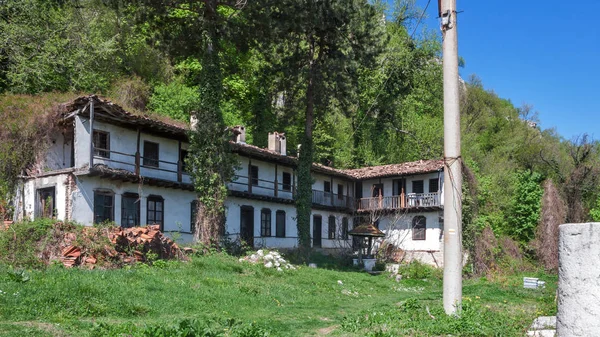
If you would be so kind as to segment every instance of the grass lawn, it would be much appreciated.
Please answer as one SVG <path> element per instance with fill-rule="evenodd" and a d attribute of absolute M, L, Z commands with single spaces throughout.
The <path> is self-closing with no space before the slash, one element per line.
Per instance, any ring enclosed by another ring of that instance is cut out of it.
<path fill-rule="evenodd" d="M 167 262 L 162 268 L 142 266 L 128 269 L 100 270 L 66 269 L 59 267 L 28 271 L 29 280 L 25 282 L 12 276 L 8 267 L 0 267 L 0 336 L 186 336 L 191 335 L 214 336 L 303 336 L 320 335 L 341 336 L 470 336 L 523 336 L 527 327 L 536 316 L 555 313 L 556 277 L 542 274 L 533 275 L 548 282 L 545 290 L 522 289 L 522 274 L 491 280 L 480 279 L 464 280 L 463 312 L 460 318 L 445 317 L 442 307 L 442 283 L 437 271 L 424 279 L 412 270 L 411 274 L 420 278 L 405 278 L 399 282 L 385 274 L 375 276 L 355 271 L 340 271 L 303 267 L 282 272 L 243 262 L 221 253 L 208 256 L 195 257 L 189 262 Z"/>

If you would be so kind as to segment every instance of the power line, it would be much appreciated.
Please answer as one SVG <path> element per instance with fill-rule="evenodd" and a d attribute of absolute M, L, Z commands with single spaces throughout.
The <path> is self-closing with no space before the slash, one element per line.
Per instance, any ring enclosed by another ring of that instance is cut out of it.
<path fill-rule="evenodd" d="M 384 89 L 387 83 L 396 69 L 397 68 L 393 67 L 388 76 L 382 85 L 378 88 L 378 92 L 373 102 L 367 111 L 362 119 L 353 131 L 349 138 L 350 139 L 346 142 L 346 146 L 352 139 L 352 138 L 356 133 L 377 102 L 378 99 L 382 91 L 379 89 Z M 414 35 L 424 16 L 430 4 L 431 0 L 428 1 L 418 20 L 416 25 L 413 30 L 412 34 L 410 36 L 411 39 L 413 39 Z M 382 66 L 385 66 L 385 64 L 389 58 L 389 55 L 384 58 L 382 62 Z"/>
<path fill-rule="evenodd" d="M 415 27 L 411 35 L 411 39 L 412 39 L 421 21 L 425 14 L 427 9 L 430 4 L 431 0 L 428 0 L 426 6 L 422 12 L 420 17 L 419 18 Z"/>

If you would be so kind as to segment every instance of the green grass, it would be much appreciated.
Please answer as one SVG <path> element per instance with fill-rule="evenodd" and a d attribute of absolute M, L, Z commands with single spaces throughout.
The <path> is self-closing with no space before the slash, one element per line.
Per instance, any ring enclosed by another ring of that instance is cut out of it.
<path fill-rule="evenodd" d="M 148 336 L 189 335 L 224 336 L 293 336 L 329 334 L 340 336 L 441 336 L 446 334 L 484 336 L 521 336 L 534 318 L 542 314 L 553 314 L 556 276 L 536 275 L 547 281 L 548 288 L 540 291 L 521 289 L 522 275 L 491 281 L 481 279 L 464 281 L 465 311 L 460 319 L 445 316 L 441 307 L 442 283 L 436 272 L 427 279 L 405 279 L 398 282 L 384 274 L 374 276 L 356 271 L 338 271 L 303 267 L 298 270 L 281 272 L 240 262 L 234 257 L 216 254 L 209 256 L 195 257 L 189 262 L 168 262 L 164 268 L 142 266 L 128 269 L 112 270 L 65 269 L 58 266 L 28 271 L 29 281 L 19 280 L 9 268 L 0 266 L 0 336 L 105 336 L 143 335 Z"/>

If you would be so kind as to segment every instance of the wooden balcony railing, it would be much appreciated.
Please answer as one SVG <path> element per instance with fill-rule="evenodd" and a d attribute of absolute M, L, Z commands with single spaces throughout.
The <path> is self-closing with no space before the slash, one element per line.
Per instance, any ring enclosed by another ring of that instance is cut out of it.
<path fill-rule="evenodd" d="M 441 206 L 439 193 L 409 193 L 405 195 L 376 197 L 368 198 L 361 198 L 357 203 L 357 211 L 387 210 L 401 209 L 423 207 L 439 207 Z"/>
<path fill-rule="evenodd" d="M 93 153 L 91 167 L 95 164 L 103 164 L 116 169 L 124 169 L 140 175 L 140 169 L 148 170 L 146 175 L 157 178 L 167 178 L 175 181 L 182 182 L 184 174 L 185 176 L 189 175 L 183 171 L 183 161 L 181 160 L 174 162 L 156 159 L 154 158 L 146 158 L 146 159 L 154 165 L 142 165 L 144 158 L 139 152 L 135 154 L 121 152 L 113 150 L 99 149 L 92 146 Z M 158 172 L 164 172 L 164 174 L 158 174 Z"/>
<path fill-rule="evenodd" d="M 271 180 L 252 178 L 238 175 L 235 180 L 230 182 L 228 186 L 231 191 L 243 192 L 255 195 L 262 196 L 277 197 L 287 199 L 294 200 L 297 194 L 295 183 L 285 184 Z M 317 190 L 312 190 L 312 203 L 318 205 L 349 209 L 354 209 L 355 202 L 353 197 Z"/>
<path fill-rule="evenodd" d="M 312 190 L 312 200 L 313 204 L 323 205 L 324 206 L 329 206 L 348 209 L 354 209 L 354 198 L 349 196 L 342 195 L 316 190 Z"/>

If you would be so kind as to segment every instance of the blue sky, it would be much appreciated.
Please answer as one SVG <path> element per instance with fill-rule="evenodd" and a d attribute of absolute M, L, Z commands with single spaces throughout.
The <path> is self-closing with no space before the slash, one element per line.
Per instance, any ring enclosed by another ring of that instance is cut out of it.
<path fill-rule="evenodd" d="M 586 132 L 596 139 L 600 139 L 600 25 L 597 21 L 600 11 L 600 0 L 583 0 L 574 2 L 553 0 L 541 1 L 508 0 L 504 1 L 457 0 L 457 8 L 460 12 L 458 25 L 459 53 L 466 62 L 465 67 L 459 71 L 464 79 L 475 73 L 482 81 L 486 89 L 495 91 L 500 97 L 509 99 L 518 107 L 525 103 L 533 105 L 534 111 L 538 111 L 542 129 L 556 128 L 559 134 L 567 139 Z M 428 29 L 439 32 L 437 18 L 437 0 L 432 0 L 426 13 L 428 17 L 422 21 Z M 416 0 L 416 5 L 423 9 L 428 0 Z"/>

